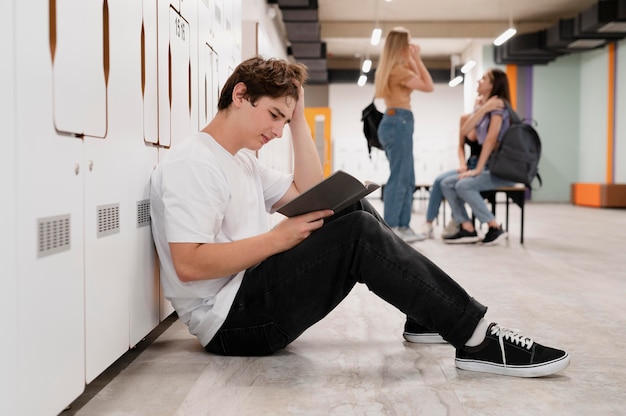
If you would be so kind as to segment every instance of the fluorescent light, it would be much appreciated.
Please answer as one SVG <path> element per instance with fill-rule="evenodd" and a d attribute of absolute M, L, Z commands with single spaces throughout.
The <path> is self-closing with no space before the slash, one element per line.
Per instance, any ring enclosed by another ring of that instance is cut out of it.
<path fill-rule="evenodd" d="M 365 85 L 367 81 L 367 76 L 363 74 L 359 77 L 358 82 L 358 86 L 361 87 Z"/>
<path fill-rule="evenodd" d="M 381 37 L 382 33 L 382 29 L 378 28 L 376 28 L 372 31 L 371 40 L 371 45 L 375 46 L 379 44 Z"/>
<path fill-rule="evenodd" d="M 470 60 L 464 64 L 461 69 L 461 71 L 464 75 L 465 74 L 471 70 L 476 64 L 477 63 L 473 60 Z"/>
<path fill-rule="evenodd" d="M 507 41 L 515 35 L 517 31 L 513 28 L 511 27 L 505 31 L 493 41 L 494 46 L 499 46 L 506 42 Z"/>
<path fill-rule="evenodd" d="M 463 76 L 460 76 L 460 75 L 449 81 L 449 85 L 450 87 L 454 87 L 458 85 L 463 82 Z"/>
<path fill-rule="evenodd" d="M 367 73 L 371 70 L 372 62 L 370 59 L 367 59 L 363 61 L 362 67 L 362 71 L 363 73 Z"/>

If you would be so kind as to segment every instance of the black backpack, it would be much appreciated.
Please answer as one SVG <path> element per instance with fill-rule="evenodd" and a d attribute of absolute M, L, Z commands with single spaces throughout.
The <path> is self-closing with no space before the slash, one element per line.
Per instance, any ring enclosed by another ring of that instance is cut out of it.
<path fill-rule="evenodd" d="M 374 147 L 383 150 L 383 145 L 379 142 L 377 130 L 382 119 L 383 115 L 376 107 L 373 100 L 362 112 L 363 132 L 367 141 L 368 153 L 371 159 L 371 149 Z"/>
<path fill-rule="evenodd" d="M 536 176 L 541 187 L 542 179 L 538 172 L 538 166 L 541 155 L 542 146 L 540 138 L 538 134 L 533 126 L 524 122 L 511 107 L 509 103 L 505 101 L 506 107 L 510 115 L 510 125 L 504 134 L 498 146 L 493 152 L 489 161 L 489 169 L 490 173 L 501 178 L 525 184 L 529 188 Z"/>

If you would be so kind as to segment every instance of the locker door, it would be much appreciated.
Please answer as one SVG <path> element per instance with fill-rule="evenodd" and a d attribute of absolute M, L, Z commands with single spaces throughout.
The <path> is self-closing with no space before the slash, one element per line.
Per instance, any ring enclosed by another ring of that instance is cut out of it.
<path fill-rule="evenodd" d="M 107 86 L 109 65 L 108 52 L 108 13 L 102 2 L 78 0 L 52 0 L 50 11 L 50 50 L 53 72 L 53 92 L 54 124 L 58 132 L 82 136 L 105 137 L 107 129 Z"/>
<path fill-rule="evenodd" d="M 158 66 L 158 52 L 157 19 L 158 17 L 156 0 L 143 0 L 142 9 L 143 14 L 141 38 L 142 57 L 141 57 L 143 112 L 143 127 L 144 131 L 143 136 L 146 142 L 155 144 L 159 144 L 159 133 Z"/>
<path fill-rule="evenodd" d="M 170 145 L 173 145 L 190 135 L 191 103 L 191 93 L 190 89 L 191 75 L 190 48 L 190 27 L 188 21 L 176 11 L 173 7 L 169 7 L 169 40 L 168 67 L 172 69 L 168 80 L 168 93 L 170 116 Z"/>
<path fill-rule="evenodd" d="M 85 242 L 85 320 L 86 382 L 90 382 L 125 352 L 131 344 L 131 328 L 135 339 L 146 335 L 157 323 L 157 308 L 152 260 L 151 241 L 147 238 L 145 218 L 139 226 L 143 202 L 146 198 L 150 174 L 156 158 L 156 149 L 152 146 L 146 146 L 142 136 L 141 53 L 142 2 L 110 2 L 111 24 L 110 38 L 112 63 L 108 89 L 109 103 L 109 127 L 106 141 L 88 137 L 84 138 L 85 192 L 84 198 L 85 214 L 84 228 Z M 134 291 L 144 289 L 144 294 Z"/>
<path fill-rule="evenodd" d="M 3 199 L 0 205 L 0 216 L 5 224 L 3 238 L 0 242 L 0 267 L 4 274 L 3 280 L 3 289 L 0 293 L 0 312 L 2 316 L 13 317 L 17 316 L 17 299 L 16 236 L 16 227 L 17 215 L 15 202 L 17 197 L 16 177 L 15 172 L 16 165 L 15 156 L 16 147 L 14 118 L 15 114 L 14 102 L 15 92 L 15 74 L 13 65 L 0 65 L 0 125 L 4 126 L 4 137 L 0 159 L 0 177 L 2 181 L 0 185 L 0 191 Z M 4 324 L 3 333 L 3 340 L 12 340 L 0 343 L 0 410 L 0 415 L 18 415 L 16 395 L 17 367 L 15 357 L 17 357 L 17 319 L 7 319 Z M 13 14 L 13 1 L 5 5 L 4 12 L 0 17 L 0 49 L 8 56 L 14 56 L 15 47 Z"/>
<path fill-rule="evenodd" d="M 54 77 L 54 65 L 51 61 L 51 34 L 49 23 L 53 19 L 48 6 L 56 3 L 42 0 L 31 2 L 14 2 L 15 36 L 15 77 L 12 81 L 15 89 L 14 114 L 15 136 L 15 185 L 18 190 L 15 201 L 16 221 L 15 257 L 17 278 L 16 314 L 17 326 L 16 382 L 18 415 L 58 414 L 84 390 L 84 322 L 83 239 L 82 234 L 83 212 L 83 189 L 82 140 L 59 135 L 55 130 L 55 86 L 59 86 L 59 79 Z M 56 43 L 62 49 L 65 42 L 62 36 Z M 60 63 L 65 52 L 58 50 Z"/>
<path fill-rule="evenodd" d="M 217 78 L 217 55 L 210 45 L 206 44 L 201 45 L 199 64 L 199 98 L 198 109 L 199 113 L 198 122 L 198 129 L 204 128 L 211 120 L 217 111 L 218 91 Z"/>
<path fill-rule="evenodd" d="M 213 6 L 212 2 L 207 1 L 199 3 L 198 16 L 198 72 L 198 107 L 198 129 L 205 127 L 217 111 L 218 90 L 217 63 L 217 54 L 214 48 L 212 47 L 214 38 Z"/>
<path fill-rule="evenodd" d="M 188 22 L 179 12 L 180 3 L 178 0 L 168 1 L 144 0 L 143 5 L 142 54 L 142 88 L 144 107 L 144 141 L 166 147 L 172 146 L 172 139 L 181 140 L 190 134 L 191 106 L 190 90 L 191 86 L 190 39 L 190 27 Z"/>

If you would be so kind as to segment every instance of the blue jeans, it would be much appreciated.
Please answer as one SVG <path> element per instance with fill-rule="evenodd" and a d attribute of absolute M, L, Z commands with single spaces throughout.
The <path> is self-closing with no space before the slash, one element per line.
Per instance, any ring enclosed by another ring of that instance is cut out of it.
<path fill-rule="evenodd" d="M 444 179 L 452 175 L 458 175 L 457 170 L 449 170 L 451 171 L 444 172 L 437 176 L 432 185 L 429 192 L 429 197 L 426 218 L 427 222 L 433 222 L 435 218 L 437 218 L 439 211 L 439 209 L 444 197 L 442 192 L 441 183 Z"/>
<path fill-rule="evenodd" d="M 438 215 L 440 206 L 444 198 L 440 183 L 446 178 L 452 175 L 458 175 L 457 170 L 451 170 L 443 173 L 436 177 L 429 191 L 429 198 L 426 216 L 426 220 L 429 222 L 433 222 Z M 475 168 L 478 157 L 474 155 L 471 155 L 467 162 L 467 168 L 471 169 Z"/>
<path fill-rule="evenodd" d="M 413 142 L 414 120 L 413 113 L 409 110 L 397 108 L 389 108 L 385 113 L 378 129 L 379 139 L 385 150 L 390 169 L 390 175 L 385 186 L 384 195 L 384 220 L 392 227 L 408 227 L 410 223 L 414 189 L 415 191 L 415 180 L 413 150 Z"/>
<path fill-rule="evenodd" d="M 438 332 L 455 347 L 460 348 L 467 342 L 487 308 L 479 303 L 441 269 L 393 233 L 367 200 L 362 201 L 328 219 L 324 225 L 299 244 L 291 249 L 273 256 L 247 270 L 229 313 L 222 327 L 205 348 L 209 352 L 222 355 L 241 356 L 268 355 L 284 348 L 335 308 L 348 294 L 356 283 L 363 283 L 374 293 L 422 325 Z"/>
<path fill-rule="evenodd" d="M 451 175 L 442 180 L 441 185 L 442 191 L 451 208 L 452 216 L 456 223 L 460 224 L 471 220 L 465 207 L 465 202 L 469 205 L 474 216 L 482 223 L 487 223 L 496 219 L 480 194 L 481 191 L 493 189 L 500 187 L 512 186 L 516 183 L 490 174 L 488 170 L 483 170 L 479 175 L 459 180 L 457 175 Z"/>

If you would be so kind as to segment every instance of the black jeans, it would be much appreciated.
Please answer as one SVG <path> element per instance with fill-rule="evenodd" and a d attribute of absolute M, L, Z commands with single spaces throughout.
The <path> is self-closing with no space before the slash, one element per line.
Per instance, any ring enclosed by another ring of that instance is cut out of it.
<path fill-rule="evenodd" d="M 466 291 L 437 266 L 394 234 L 368 201 L 362 201 L 326 220 L 325 225 L 292 249 L 273 256 L 247 270 L 229 313 L 222 327 L 205 348 L 209 352 L 222 355 L 243 356 L 268 355 L 286 347 L 308 328 L 323 318 L 345 298 L 357 282 L 366 284 L 371 291 L 422 325 L 438 332 L 455 347 L 461 348 L 472 334 L 487 308 L 468 295 Z"/>

